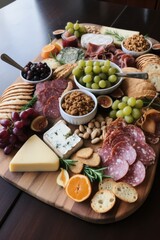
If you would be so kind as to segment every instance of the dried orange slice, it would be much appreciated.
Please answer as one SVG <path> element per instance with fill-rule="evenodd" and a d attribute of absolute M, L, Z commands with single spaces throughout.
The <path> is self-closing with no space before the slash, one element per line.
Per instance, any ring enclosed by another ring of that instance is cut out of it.
<path fill-rule="evenodd" d="M 53 54 L 53 56 L 58 53 L 59 53 L 60 49 L 61 51 L 61 46 L 59 44 L 55 43 L 51 43 L 47 45 L 46 45 L 42 48 L 41 55 L 42 58 L 45 59 L 51 57 L 52 57 Z"/>
<path fill-rule="evenodd" d="M 66 189 L 66 194 L 72 199 L 77 202 L 81 202 L 85 200 L 90 196 L 91 192 L 91 185 L 90 181 L 87 176 L 81 174 L 77 174 L 73 176 L 69 179 L 69 180 L 66 186 L 65 191 Z"/>

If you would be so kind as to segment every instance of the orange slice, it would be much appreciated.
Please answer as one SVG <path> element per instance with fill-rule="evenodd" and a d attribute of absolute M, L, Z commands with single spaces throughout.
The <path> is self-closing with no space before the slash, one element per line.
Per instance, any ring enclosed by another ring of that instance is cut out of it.
<path fill-rule="evenodd" d="M 55 56 L 53 55 L 58 54 L 61 49 L 61 46 L 59 44 L 55 43 L 51 43 L 47 45 L 46 45 L 42 48 L 41 55 L 42 58 L 45 59 L 51 57 L 53 56 L 51 55 Z"/>
<path fill-rule="evenodd" d="M 62 187 L 65 188 L 67 184 L 67 183 L 69 180 L 69 175 L 67 171 L 68 170 L 66 170 L 62 168 L 61 167 L 61 171 L 57 177 L 57 184 Z"/>
<path fill-rule="evenodd" d="M 87 176 L 81 174 L 77 174 L 73 176 L 69 179 L 69 180 L 66 186 L 65 191 L 66 189 L 66 194 L 72 199 L 77 202 L 81 202 L 85 200 L 90 196 L 91 192 L 91 184 Z"/>

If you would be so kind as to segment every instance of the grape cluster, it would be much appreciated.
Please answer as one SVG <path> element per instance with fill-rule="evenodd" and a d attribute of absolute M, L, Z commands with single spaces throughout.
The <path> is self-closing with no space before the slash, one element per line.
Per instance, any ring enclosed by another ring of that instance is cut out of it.
<path fill-rule="evenodd" d="M 65 28 L 69 33 L 70 35 L 74 35 L 78 38 L 79 38 L 84 34 L 86 33 L 86 28 L 82 25 L 78 23 L 78 21 L 75 22 L 77 23 L 67 22 L 67 23 L 65 27 Z"/>
<path fill-rule="evenodd" d="M 50 73 L 50 69 L 48 65 L 45 63 L 40 62 L 36 63 L 29 62 L 24 68 L 23 72 L 22 70 L 22 75 L 25 79 L 33 81 L 36 81 L 44 79 L 48 77 Z"/>
<path fill-rule="evenodd" d="M 22 145 L 29 137 L 30 133 L 29 132 L 31 122 L 37 115 L 37 114 L 33 108 L 28 108 L 28 109 L 21 112 L 20 113 L 16 112 L 12 112 L 11 118 L 9 119 L 1 119 L 0 122 L 1 125 L 0 130 L 0 148 L 2 148 L 5 154 L 10 154 L 13 149 L 15 148 L 19 149 Z"/>
<path fill-rule="evenodd" d="M 116 84 L 118 79 L 116 75 L 115 74 L 117 71 L 118 70 L 114 67 L 112 67 L 109 60 L 103 61 L 94 61 L 90 60 L 86 61 L 85 60 L 81 60 L 78 62 L 78 66 L 74 68 L 72 72 L 75 76 L 79 83 L 88 88 L 95 89 L 102 89 L 110 87 L 115 84 Z"/>
<path fill-rule="evenodd" d="M 112 109 L 109 114 L 110 117 L 114 119 L 120 117 L 124 118 L 124 120 L 128 123 L 133 123 L 133 122 L 141 117 L 142 113 L 141 108 L 142 110 L 143 105 L 143 101 L 140 99 L 136 99 L 133 97 L 124 96 L 121 100 L 115 100 L 112 105 Z"/>

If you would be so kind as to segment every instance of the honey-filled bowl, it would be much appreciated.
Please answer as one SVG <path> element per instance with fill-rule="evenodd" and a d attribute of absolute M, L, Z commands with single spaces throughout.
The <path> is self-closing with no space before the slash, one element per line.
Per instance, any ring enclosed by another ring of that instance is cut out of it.
<path fill-rule="evenodd" d="M 132 35 L 134 36 L 124 39 L 121 43 L 121 47 L 123 52 L 126 52 L 124 53 L 134 56 L 132 57 L 137 57 L 141 55 L 145 54 L 151 51 L 152 47 L 152 45 L 151 41 L 147 38 L 146 38 L 142 35 Z"/>
<path fill-rule="evenodd" d="M 119 77 L 115 74 L 119 73 L 123 73 L 120 67 L 116 64 L 108 60 L 94 60 L 96 61 L 91 60 L 85 61 L 86 60 L 81 60 L 77 63 L 79 64 L 74 68 L 72 72 L 74 77 L 74 81 L 77 87 L 80 89 L 88 91 L 96 95 L 102 95 L 107 94 L 112 92 L 119 87 L 123 79 L 122 77 Z"/>
<path fill-rule="evenodd" d="M 29 62 L 24 68 L 24 70 L 20 72 L 20 76 L 23 80 L 24 81 L 28 83 L 36 84 L 40 82 L 43 82 L 49 80 L 52 76 L 52 70 L 46 63 L 40 62 Z"/>
<path fill-rule="evenodd" d="M 97 112 L 97 99 L 91 92 L 84 90 L 77 89 L 69 91 L 62 95 L 59 101 L 59 105 L 60 113 L 63 119 L 67 121 L 69 123 L 74 125 L 78 125 L 87 123 L 94 118 Z"/>

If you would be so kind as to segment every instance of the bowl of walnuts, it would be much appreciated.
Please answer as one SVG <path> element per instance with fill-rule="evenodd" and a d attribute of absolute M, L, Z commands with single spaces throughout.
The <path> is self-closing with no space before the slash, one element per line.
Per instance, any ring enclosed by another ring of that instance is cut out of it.
<path fill-rule="evenodd" d="M 91 92 L 84 90 L 78 89 L 73 90 L 69 91 L 62 95 L 59 101 L 59 105 L 60 113 L 63 119 L 70 123 L 74 125 L 78 125 L 87 123 L 88 122 L 94 118 L 97 112 L 97 99 Z"/>

